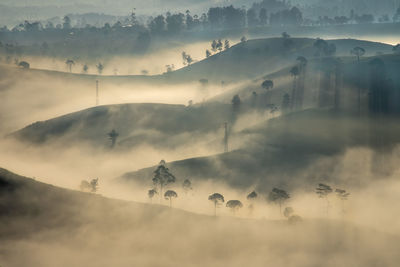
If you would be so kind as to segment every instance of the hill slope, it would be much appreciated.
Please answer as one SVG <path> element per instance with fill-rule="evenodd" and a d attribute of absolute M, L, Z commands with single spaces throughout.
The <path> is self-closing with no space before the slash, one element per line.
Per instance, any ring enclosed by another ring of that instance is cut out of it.
<path fill-rule="evenodd" d="M 33 267 L 68 266 L 130 266 L 134 265 L 147 266 L 227 266 L 242 266 L 246 263 L 255 266 L 265 266 L 266 262 L 279 266 L 338 266 L 376 266 L 377 261 L 385 266 L 397 266 L 399 259 L 397 249 L 400 239 L 395 236 L 334 221 L 306 221 L 297 225 L 290 225 L 285 222 L 238 220 L 226 218 L 217 219 L 173 210 L 157 206 L 144 205 L 106 199 L 102 197 L 65 190 L 31 180 L 0 169 L 0 227 L 0 261 L 3 265 L 19 267 L 28 265 Z M 327 259 L 327 255 L 335 255 L 334 259 Z"/>

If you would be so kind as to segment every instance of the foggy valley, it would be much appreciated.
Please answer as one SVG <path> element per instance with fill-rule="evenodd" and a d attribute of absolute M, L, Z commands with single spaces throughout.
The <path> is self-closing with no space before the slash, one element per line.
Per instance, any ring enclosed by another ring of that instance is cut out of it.
<path fill-rule="evenodd" d="M 39 266 L 270 266 L 398 266 L 400 261 L 400 214 L 397 205 L 400 201 L 400 126 L 399 122 L 400 106 L 400 1 L 322 1 L 246 0 L 224 1 L 117 1 L 75 0 L 67 4 L 62 1 L 3 1 L 0 7 L 0 267 Z"/>

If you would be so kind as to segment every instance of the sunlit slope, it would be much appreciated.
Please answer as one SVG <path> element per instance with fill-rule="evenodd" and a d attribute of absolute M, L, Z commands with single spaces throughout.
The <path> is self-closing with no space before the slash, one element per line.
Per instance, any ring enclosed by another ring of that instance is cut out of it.
<path fill-rule="evenodd" d="M 258 39 L 250 40 L 235 45 L 229 49 L 216 54 L 206 59 L 169 74 L 171 78 L 188 80 L 205 79 L 216 82 L 227 82 L 238 81 L 246 79 L 252 79 L 261 75 L 274 72 L 293 64 L 299 55 L 308 58 L 314 58 L 316 54 L 316 48 L 313 46 L 316 39 L 300 38 L 291 38 L 287 39 L 281 38 L 269 38 L 267 39 Z M 348 39 L 341 39 L 337 40 L 328 40 L 327 43 L 336 45 L 336 56 L 349 56 L 351 49 L 358 46 L 364 48 L 369 56 L 379 53 L 392 53 L 392 46 L 386 44 L 367 41 Z"/>
<path fill-rule="evenodd" d="M 108 135 L 113 129 L 118 133 L 115 149 L 125 149 L 138 145 L 149 144 L 161 147 L 171 147 L 183 145 L 187 138 L 194 139 L 194 137 L 216 132 L 220 130 L 223 123 L 231 117 L 231 109 L 229 105 L 216 103 L 190 106 L 179 105 L 157 104 L 151 103 L 147 104 L 124 104 L 95 107 L 45 121 L 34 123 L 11 135 L 20 140 L 37 144 L 59 143 L 60 145 L 77 144 L 84 142 L 99 147 L 110 147 L 111 142 Z"/>
<path fill-rule="evenodd" d="M 396 266 L 400 259 L 397 250 L 400 241 L 398 237 L 373 230 L 354 226 L 345 222 L 305 219 L 301 224 L 291 225 L 285 221 L 249 220 L 203 216 L 155 205 L 150 205 L 107 199 L 97 195 L 62 189 L 13 174 L 0 168 L 0 212 L 0 261 L 7 266 L 30 266 L 34 267 L 69 266 L 130 266 L 134 265 L 147 266 L 231 266 L 238 267 L 251 263 L 252 266 L 265 266 L 266 263 L 281 267 L 294 266 L 298 267 L 321 266 L 374 266 L 378 263 L 389 267 Z M 335 255 L 334 259 L 327 258 L 327 254 Z"/>

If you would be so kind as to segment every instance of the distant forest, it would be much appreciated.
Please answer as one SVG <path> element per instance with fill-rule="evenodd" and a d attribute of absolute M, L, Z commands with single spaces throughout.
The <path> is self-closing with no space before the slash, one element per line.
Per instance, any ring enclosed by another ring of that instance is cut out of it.
<path fill-rule="evenodd" d="M 0 53 L 19 56 L 23 54 L 33 54 L 48 55 L 54 57 L 71 55 L 78 46 L 82 52 L 82 46 L 89 57 L 95 57 L 101 55 L 105 50 L 109 53 L 117 52 L 124 53 L 141 54 L 147 51 L 153 39 L 161 40 L 177 38 L 178 35 L 181 40 L 185 38 L 185 33 L 196 33 L 272 26 L 276 27 L 295 26 L 315 26 L 399 22 L 400 18 L 400 7 L 391 15 L 385 15 L 378 18 L 371 14 L 358 14 L 357 10 L 351 10 L 347 16 L 338 16 L 332 17 L 320 16 L 316 19 L 306 18 L 298 7 L 292 6 L 287 1 L 271 0 L 266 0 L 253 4 L 249 9 L 234 7 L 233 5 L 222 7 L 210 7 L 207 12 L 200 15 L 193 14 L 188 10 L 184 13 L 167 13 L 144 19 L 133 12 L 128 16 L 119 18 L 115 23 L 106 23 L 102 26 L 95 26 L 87 23 L 84 16 L 68 15 L 58 19 L 58 24 L 55 18 L 45 21 L 26 21 L 17 25 L 11 29 L 5 26 L 0 29 Z M 158 45 L 166 45 L 159 41 Z"/>

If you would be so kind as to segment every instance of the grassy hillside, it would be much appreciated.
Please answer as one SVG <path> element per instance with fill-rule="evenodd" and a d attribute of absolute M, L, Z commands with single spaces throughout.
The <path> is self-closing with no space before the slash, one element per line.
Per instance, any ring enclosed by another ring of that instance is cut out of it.
<path fill-rule="evenodd" d="M 42 122 L 37 122 L 13 134 L 13 136 L 21 140 L 38 144 L 61 141 L 65 144 L 72 143 L 87 142 L 97 146 L 107 147 L 111 144 L 107 134 L 114 128 L 119 134 L 116 148 L 127 149 L 140 144 L 150 144 L 162 147 L 168 146 L 172 147 L 180 145 L 185 141 L 178 141 L 184 135 L 199 136 L 218 131 L 223 123 L 231 118 L 231 107 L 224 104 L 211 103 L 207 104 L 190 106 L 159 104 L 125 104 L 95 107 Z"/>
<path fill-rule="evenodd" d="M 256 39 L 237 44 L 229 49 L 216 54 L 206 59 L 172 73 L 169 75 L 175 79 L 193 80 L 204 78 L 214 81 L 223 81 L 227 82 L 247 79 L 251 79 L 264 74 L 275 72 L 294 63 L 299 55 L 310 59 L 315 57 L 316 49 L 313 45 L 316 39 L 300 38 L 291 38 L 287 40 L 280 38 L 269 38 L 267 39 Z M 336 45 L 336 56 L 346 56 L 350 55 L 350 50 L 357 46 L 363 47 L 366 51 L 367 56 L 375 55 L 377 52 L 386 53 L 392 53 L 392 46 L 380 43 L 350 39 L 340 39 L 338 40 L 328 40 L 328 43 Z"/>
<path fill-rule="evenodd" d="M 204 181 L 208 180 L 224 183 L 240 190 L 256 187 L 258 191 L 267 192 L 276 186 L 296 190 L 311 190 L 318 183 L 322 181 L 349 186 L 357 186 L 366 185 L 369 178 L 358 176 L 357 172 L 340 173 L 344 155 L 348 150 L 360 148 L 372 149 L 373 159 L 370 166 L 365 166 L 367 172 L 372 171 L 379 175 L 387 175 L 392 173 L 397 169 L 387 158 L 392 152 L 396 144 L 400 143 L 400 128 L 397 124 L 396 118 L 376 119 L 365 117 L 354 116 L 328 109 L 312 109 L 300 112 L 288 114 L 231 134 L 230 139 L 234 142 L 241 140 L 248 140 L 241 143 L 241 149 L 230 152 L 209 157 L 194 158 L 168 163 L 168 166 L 180 182 L 187 178 L 197 181 Z M 124 174 L 121 178 L 128 181 L 132 180 L 151 187 L 154 167 Z"/>
<path fill-rule="evenodd" d="M 350 223 L 322 220 L 304 220 L 301 224 L 291 225 L 284 221 L 248 220 L 228 218 L 216 218 L 188 213 L 156 205 L 147 205 L 107 199 L 97 195 L 76 192 L 55 187 L 13 174 L 0 168 L 0 261 L 2 265 L 20 267 L 28 265 L 33 267 L 68 266 L 130 266 L 134 265 L 147 266 L 227 266 L 242 266 L 249 263 L 253 266 L 265 266 L 266 262 L 275 266 L 338 266 L 374 266 L 378 263 L 388 267 L 396 266 L 399 259 L 397 249 L 400 239 L 396 236 L 365 228 L 354 226 Z M 335 255 L 334 260 L 326 255 Z"/>

